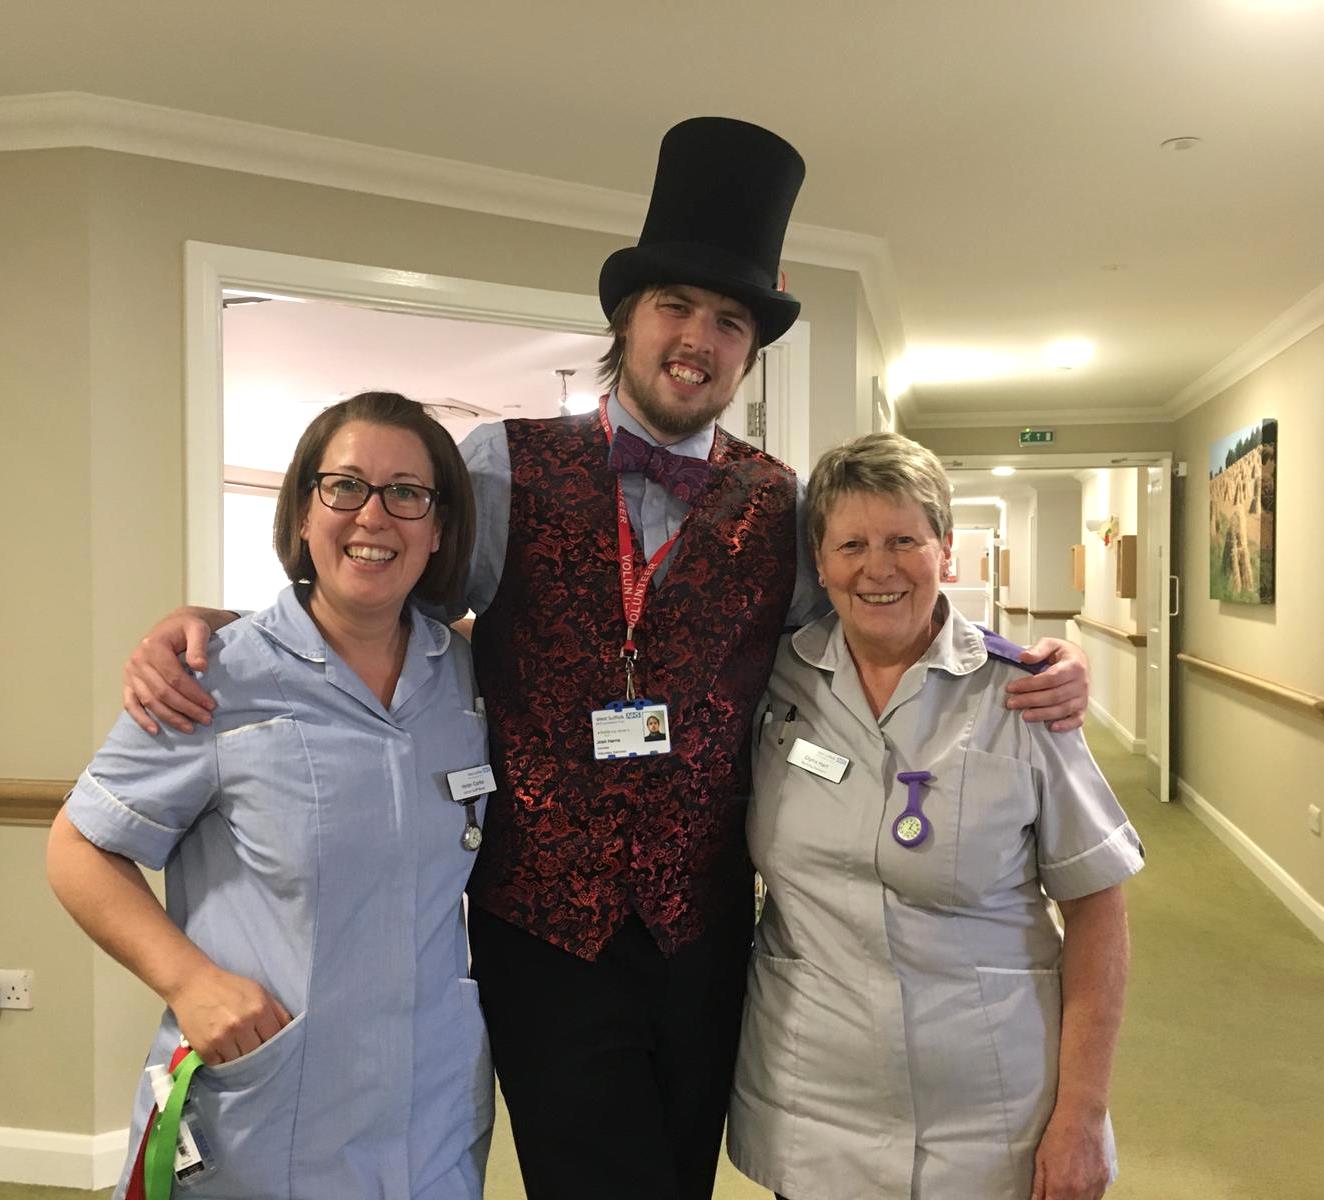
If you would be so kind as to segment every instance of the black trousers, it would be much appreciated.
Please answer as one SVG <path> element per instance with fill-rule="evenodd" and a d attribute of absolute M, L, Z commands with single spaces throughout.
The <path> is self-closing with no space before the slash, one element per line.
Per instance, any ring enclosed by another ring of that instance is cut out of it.
<path fill-rule="evenodd" d="M 710 1200 L 736 1053 L 752 927 L 752 893 L 743 888 L 699 939 L 666 958 L 640 919 L 631 916 L 593 963 L 580 959 L 474 906 L 468 918 L 473 974 L 478 983 L 496 1069 L 511 1118 L 514 1139 L 528 1200 Z"/>

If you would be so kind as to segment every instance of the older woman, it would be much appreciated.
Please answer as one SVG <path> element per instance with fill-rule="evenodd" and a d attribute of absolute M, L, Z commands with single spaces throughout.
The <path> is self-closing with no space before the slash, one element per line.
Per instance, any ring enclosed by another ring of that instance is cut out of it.
<path fill-rule="evenodd" d="M 463 465 L 450 436 L 415 403 L 390 393 L 366 393 L 322 412 L 304 434 L 282 483 L 274 542 L 292 586 L 269 609 L 230 625 L 212 640 L 205 681 L 222 701 L 212 724 L 189 737 L 166 729 L 153 738 L 123 715 L 54 823 L 48 853 L 50 879 L 61 900 L 93 939 L 158 993 L 167 1005 L 147 1062 L 166 1063 L 183 1035 L 206 1064 L 193 1078 L 190 1100 L 216 1162 L 195 1193 L 214 1198 L 380 1196 L 447 1199 L 480 1196 L 493 1108 L 489 1055 L 475 985 L 468 977 L 461 898 L 476 849 L 487 738 L 467 644 L 416 610 L 410 600 L 436 604 L 459 595 L 473 539 L 473 500 Z M 134 1101 L 132 1146 L 138 1146 L 153 1100 L 145 1083 Z M 134 863 L 166 869 L 166 904 L 163 910 Z"/>
<path fill-rule="evenodd" d="M 1142 867 L 1141 844 L 1077 733 L 1053 734 L 1006 711 L 1002 688 L 1019 670 L 1016 647 L 969 624 L 939 593 L 939 578 L 952 544 L 949 484 L 935 456 L 902 436 L 870 435 L 824 456 L 809 482 L 810 533 L 834 612 L 783 640 L 756 735 L 755 793 L 748 824 L 751 852 L 769 891 L 756 941 L 729 1125 L 729 1149 L 736 1166 L 789 1200 L 854 1200 L 859 1197 L 939 1200 L 1094 1200 L 1116 1171 L 1106 1097 L 1129 953 L 1120 883 Z M 1066 935 L 1055 925 L 1050 898 L 1061 910 Z"/>

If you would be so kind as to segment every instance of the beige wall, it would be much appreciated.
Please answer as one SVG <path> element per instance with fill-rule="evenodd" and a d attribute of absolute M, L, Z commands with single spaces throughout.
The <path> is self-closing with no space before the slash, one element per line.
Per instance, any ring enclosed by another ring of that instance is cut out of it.
<path fill-rule="evenodd" d="M 154 617 L 181 601 L 184 583 L 182 282 L 184 242 L 192 240 L 593 295 L 601 260 L 627 240 L 601 234 L 128 155 L 85 150 L 0 153 L 0 338 L 0 385 L 6 458 L 30 501 L 27 518 L 10 535 L 11 579 L 29 583 L 0 589 L 6 684 L 0 692 L 0 777 L 73 778 L 98 745 L 118 712 L 119 665 Z M 84 940 L 50 898 L 43 880 L 41 831 L 0 827 L 0 878 L 21 883 L 22 904 L 7 902 L 0 914 L 0 966 L 30 966 L 37 975 L 37 1007 L 0 1019 L 0 1058 L 6 1077 L 24 1079 L 24 1087 L 0 1089 L 0 1125 L 88 1133 L 120 1128 L 158 1002 Z M 791 264 L 787 271 L 811 328 L 812 453 L 856 433 L 858 281 L 854 272 Z M 91 1081 L 70 1086 L 48 1066 L 57 1056 L 76 1053 L 91 1066 Z"/>
<path fill-rule="evenodd" d="M 1115 452 L 1159 452 L 1172 450 L 1172 425 L 1160 423 L 1151 423 L 1056 426 L 1054 444 L 1044 448 L 1044 455 Z M 943 457 L 956 455 L 1021 454 L 1032 452 L 1018 445 L 1019 426 L 940 428 L 924 426 L 922 415 L 911 415 L 906 422 L 906 434 Z"/>
<path fill-rule="evenodd" d="M 1176 428 L 1179 456 L 1190 466 L 1178 504 L 1177 546 L 1184 591 L 1179 646 L 1193 655 L 1324 696 L 1324 638 L 1319 621 L 1324 579 L 1320 532 L 1324 501 L 1324 329 L 1319 329 L 1180 421 Z M 1306 831 L 1306 804 L 1324 804 L 1324 719 L 1221 683 L 1182 666 L 1175 669 L 1178 771 L 1185 782 L 1258 845 L 1319 904 L 1324 904 L 1324 840 Z M 1270 606 L 1235 605 L 1208 599 L 1208 453 L 1211 442 L 1265 416 L 1279 419 L 1277 498 L 1276 603 Z"/>
<path fill-rule="evenodd" d="M 1085 474 L 1082 484 L 1081 524 L 1076 537 L 1085 546 L 1086 566 L 1082 613 L 1098 621 L 1129 632 L 1145 632 L 1145 597 L 1123 598 L 1116 595 L 1117 543 L 1106 547 L 1098 534 L 1085 528 L 1085 521 L 1118 516 L 1120 533 L 1137 535 L 1138 592 L 1145 586 L 1148 534 L 1144 508 L 1145 488 L 1138 468 L 1092 470 Z M 1090 657 L 1092 702 L 1132 741 L 1145 737 L 1145 650 L 1083 626 L 1078 639 Z"/>

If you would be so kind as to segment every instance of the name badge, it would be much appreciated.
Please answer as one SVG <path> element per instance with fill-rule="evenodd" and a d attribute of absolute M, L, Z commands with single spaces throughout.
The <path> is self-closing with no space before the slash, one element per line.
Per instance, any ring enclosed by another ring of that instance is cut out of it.
<path fill-rule="evenodd" d="M 462 802 L 474 796 L 489 793 L 495 790 L 495 781 L 493 771 L 489 764 L 482 765 L 447 773 L 446 777 L 450 788 L 452 799 L 457 802 Z"/>
<path fill-rule="evenodd" d="M 615 702 L 606 708 L 592 711 L 591 716 L 595 760 L 603 760 L 637 757 L 646 757 L 671 752 L 670 725 L 666 704 L 643 701 Z"/>
<path fill-rule="evenodd" d="M 840 783 L 849 764 L 849 758 L 832 752 L 800 738 L 796 738 L 787 757 L 789 763 L 834 783 Z"/>

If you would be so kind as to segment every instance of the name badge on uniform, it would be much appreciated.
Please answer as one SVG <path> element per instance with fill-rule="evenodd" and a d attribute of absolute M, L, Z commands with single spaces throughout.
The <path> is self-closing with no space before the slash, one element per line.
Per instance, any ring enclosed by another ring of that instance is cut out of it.
<path fill-rule="evenodd" d="M 477 820 L 476 807 L 473 797 L 495 791 L 495 779 L 490 763 L 446 773 L 446 778 L 453 802 L 465 805 L 466 823 L 461 838 L 461 844 L 464 849 L 472 852 L 478 850 L 482 841 L 482 832 Z"/>
<path fill-rule="evenodd" d="M 671 752 L 670 725 L 667 705 L 643 699 L 610 702 L 605 708 L 592 711 L 591 716 L 595 759 L 600 761 L 623 758 L 648 757 Z"/>
<path fill-rule="evenodd" d="M 834 783 L 840 783 L 849 764 L 849 758 L 835 753 L 797 737 L 787 757 L 787 762 Z"/>

